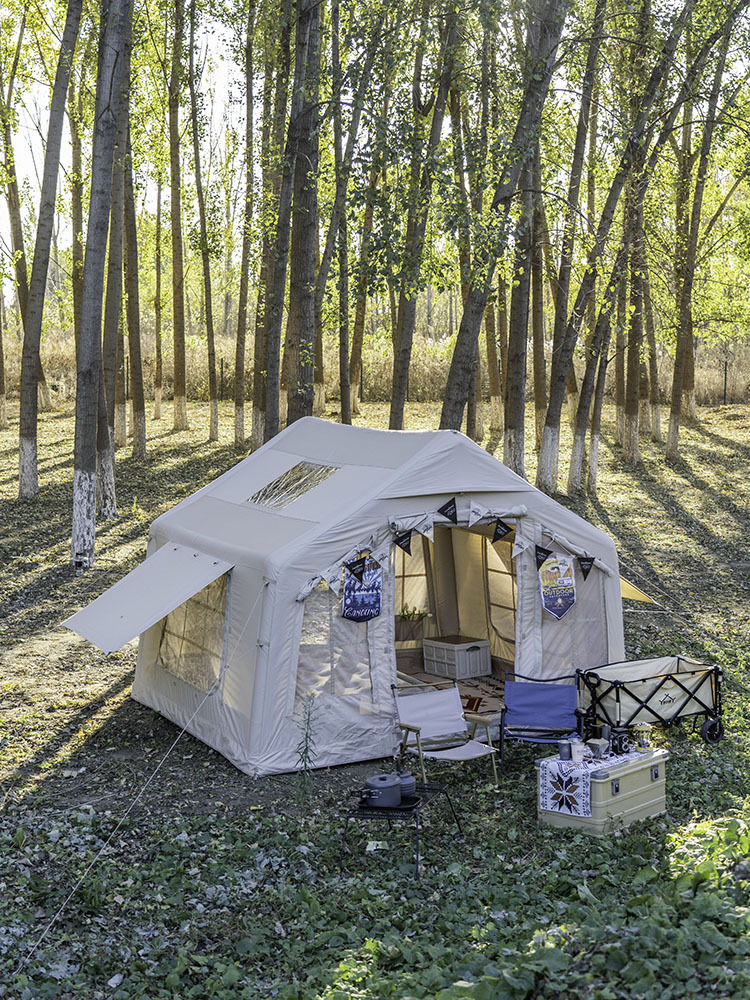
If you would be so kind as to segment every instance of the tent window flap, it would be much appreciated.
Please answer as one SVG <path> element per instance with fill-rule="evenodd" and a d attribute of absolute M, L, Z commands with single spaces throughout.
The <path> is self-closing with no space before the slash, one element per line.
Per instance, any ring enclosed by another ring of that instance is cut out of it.
<path fill-rule="evenodd" d="M 232 569 L 233 564 L 175 543 L 170 543 L 163 546 L 88 606 L 67 619 L 63 624 L 79 634 L 107 653 L 118 649 L 162 619 L 215 580 Z"/>

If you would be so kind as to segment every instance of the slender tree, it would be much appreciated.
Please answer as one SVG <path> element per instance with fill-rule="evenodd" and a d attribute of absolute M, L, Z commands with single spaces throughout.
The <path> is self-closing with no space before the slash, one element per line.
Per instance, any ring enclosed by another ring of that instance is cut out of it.
<path fill-rule="evenodd" d="M 174 376 L 174 403 L 173 424 L 175 432 L 188 429 L 186 394 L 185 320 L 184 256 L 182 229 L 180 136 L 179 111 L 183 72 L 184 24 L 184 13 L 183 0 L 174 0 L 174 28 L 168 104 L 169 112 L 170 190 L 171 205 L 170 210 L 172 249 L 172 292 Z"/>
<path fill-rule="evenodd" d="M 84 262 L 82 308 L 76 403 L 71 563 L 79 570 L 90 568 L 94 561 L 96 497 L 96 434 L 101 368 L 101 326 L 105 252 L 108 236 L 114 152 L 125 45 L 130 15 L 130 0 L 109 0 L 99 52 L 87 238 Z"/>
<path fill-rule="evenodd" d="M 55 206 L 62 134 L 68 86 L 82 11 L 82 0 L 69 0 L 50 106 L 49 121 L 35 246 L 25 319 L 21 375 L 19 462 L 19 497 L 30 498 L 38 495 L 37 440 L 39 353 L 41 340 L 42 322 L 55 212 Z"/>
<path fill-rule="evenodd" d="M 203 282 L 203 300 L 208 359 L 209 401 L 209 440 L 218 440 L 218 395 L 212 289 L 208 233 L 200 154 L 200 133 L 194 57 L 195 53 L 196 0 L 190 0 L 190 11 L 188 76 L 191 116 L 194 172 L 199 220 L 200 248 Z"/>

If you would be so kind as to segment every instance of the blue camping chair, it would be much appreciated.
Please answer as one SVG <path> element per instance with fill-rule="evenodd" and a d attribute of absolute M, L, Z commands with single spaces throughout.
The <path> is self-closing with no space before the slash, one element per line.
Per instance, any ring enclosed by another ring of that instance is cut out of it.
<path fill-rule="evenodd" d="M 505 740 L 509 739 L 542 744 L 556 743 L 558 739 L 581 732 L 581 722 L 577 707 L 577 688 L 575 683 L 557 683 L 563 678 L 556 678 L 552 681 L 524 678 L 516 673 L 514 680 L 506 679 L 504 701 L 500 722 L 500 755 L 501 769 L 505 774 Z"/>

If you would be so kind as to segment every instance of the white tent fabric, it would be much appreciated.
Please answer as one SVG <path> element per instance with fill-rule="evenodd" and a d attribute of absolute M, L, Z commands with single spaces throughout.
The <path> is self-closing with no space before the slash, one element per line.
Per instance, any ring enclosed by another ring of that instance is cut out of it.
<path fill-rule="evenodd" d="M 142 635 L 132 697 L 188 729 L 251 775 L 295 770 L 302 712 L 310 697 L 318 767 L 390 755 L 398 742 L 391 686 L 397 679 L 395 619 L 411 594 L 424 601 L 425 635 L 437 636 L 450 617 L 461 636 L 479 628 L 490 639 L 496 673 L 509 666 L 528 676 L 555 676 L 625 658 L 617 552 L 612 539 L 510 471 L 466 437 L 454 431 L 416 432 L 380 431 L 307 418 L 294 423 L 254 453 L 158 518 L 151 526 L 147 561 L 67 624 L 105 649 L 114 649 L 136 634 Z M 575 567 L 577 606 L 558 622 L 543 611 L 535 555 L 537 545 L 595 558 L 586 580 Z M 343 564 L 365 552 L 382 567 L 381 613 L 367 623 L 340 618 Z M 212 618 L 211 669 L 202 671 L 197 661 L 180 668 L 181 627 L 186 657 L 200 658 L 200 644 L 187 635 L 191 607 Z M 394 539 L 398 532 L 413 529 L 419 558 L 396 560 Z M 492 550 L 493 519 L 499 516 L 514 530 Z M 220 685 L 192 720 L 211 677 L 220 676 Z M 456 500 L 456 525 L 437 512 L 451 499 Z M 217 634 L 216 596 L 224 603 L 223 636 Z M 202 596 L 204 589 L 226 572 L 226 585 Z"/>
<path fill-rule="evenodd" d="M 160 549 L 85 608 L 71 616 L 62 624 L 86 638 L 104 652 L 108 653 L 120 648 L 158 622 L 206 586 L 231 569 L 233 564 L 181 545 L 169 544 Z"/>

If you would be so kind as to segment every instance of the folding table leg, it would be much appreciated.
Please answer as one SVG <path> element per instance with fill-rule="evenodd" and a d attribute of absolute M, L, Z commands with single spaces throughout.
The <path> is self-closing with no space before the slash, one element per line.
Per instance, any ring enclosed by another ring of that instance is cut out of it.
<path fill-rule="evenodd" d="M 462 828 L 456 812 L 451 799 L 446 789 L 442 789 L 442 791 L 445 796 L 450 808 L 454 820 L 456 824 L 460 835 L 463 836 Z"/>

